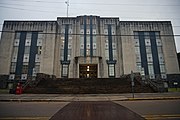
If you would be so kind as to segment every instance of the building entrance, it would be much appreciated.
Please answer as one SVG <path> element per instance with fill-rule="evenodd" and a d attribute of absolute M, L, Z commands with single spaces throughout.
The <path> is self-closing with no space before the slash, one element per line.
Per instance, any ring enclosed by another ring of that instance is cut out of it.
<path fill-rule="evenodd" d="M 79 67 L 79 77 L 82 78 L 97 78 L 97 64 L 80 64 Z"/>

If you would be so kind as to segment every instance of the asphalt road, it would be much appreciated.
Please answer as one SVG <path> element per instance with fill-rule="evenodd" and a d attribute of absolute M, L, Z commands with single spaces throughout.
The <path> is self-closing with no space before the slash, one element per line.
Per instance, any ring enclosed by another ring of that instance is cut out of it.
<path fill-rule="evenodd" d="M 69 103 L 67 102 L 0 102 L 0 119 L 44 119 L 48 119 L 56 113 L 62 108 Z M 151 119 L 166 120 L 164 119 L 173 120 L 180 120 L 180 100 L 153 100 L 149 101 L 145 100 L 147 101 L 116 101 L 116 103 L 126 107 L 131 110 L 146 118 L 150 120 Z"/>
<path fill-rule="evenodd" d="M 0 102 L 0 119 L 27 119 L 25 120 L 32 119 L 48 119 L 67 104 L 69 103 L 67 102 Z"/>
<path fill-rule="evenodd" d="M 119 101 L 115 103 L 117 103 L 128 108 L 133 111 L 142 116 L 148 119 L 152 119 L 165 120 L 180 120 L 180 100 L 147 100 L 149 101 L 145 100 L 147 101 Z"/>

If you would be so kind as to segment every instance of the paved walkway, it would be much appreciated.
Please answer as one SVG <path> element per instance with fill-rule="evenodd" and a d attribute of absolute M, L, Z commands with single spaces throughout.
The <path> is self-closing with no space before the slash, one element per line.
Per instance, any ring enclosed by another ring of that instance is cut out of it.
<path fill-rule="evenodd" d="M 135 93 L 133 99 L 132 94 L 128 93 L 129 94 L 23 94 L 19 95 L 11 94 L 0 94 L 0 101 L 3 102 L 17 101 L 22 102 L 64 102 L 81 101 L 118 101 L 135 100 L 155 100 L 172 99 L 180 99 L 180 92 L 174 92 L 170 93 Z"/>
<path fill-rule="evenodd" d="M 90 101 L 89 102 L 85 101 L 84 102 L 80 101 L 82 102 L 72 102 L 64 107 L 65 108 L 60 109 L 56 114 L 52 116 L 50 120 L 145 120 L 145 118 L 144 118 L 132 111 L 122 106 L 117 104 L 110 101 L 98 101 L 94 102 Z"/>

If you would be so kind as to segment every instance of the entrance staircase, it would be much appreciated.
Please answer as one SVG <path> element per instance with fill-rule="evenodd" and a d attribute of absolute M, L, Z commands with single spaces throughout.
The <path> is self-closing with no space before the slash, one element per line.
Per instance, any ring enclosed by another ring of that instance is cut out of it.
<path fill-rule="evenodd" d="M 24 89 L 24 93 L 43 94 L 108 94 L 125 93 L 129 93 L 132 91 L 130 75 L 126 75 L 119 78 L 70 78 L 64 79 L 60 78 L 46 77 L 46 80 L 45 78 L 41 78 L 38 83 L 35 87 L 27 87 L 27 89 Z M 147 93 L 155 92 L 149 85 L 141 84 L 138 79 L 140 78 L 136 77 L 138 78 L 135 77 L 135 84 L 134 91 L 137 93 Z"/>

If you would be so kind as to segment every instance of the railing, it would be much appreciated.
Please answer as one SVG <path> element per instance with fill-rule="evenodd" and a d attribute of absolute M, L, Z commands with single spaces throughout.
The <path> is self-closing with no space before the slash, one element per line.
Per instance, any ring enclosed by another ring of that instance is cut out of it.
<path fill-rule="evenodd" d="M 158 77 L 159 78 L 154 79 L 150 79 L 149 76 L 144 76 L 145 78 L 143 82 L 150 85 L 156 92 L 166 92 L 166 89 L 164 85 L 164 82 L 168 82 L 164 79 L 162 79 Z"/>
<path fill-rule="evenodd" d="M 154 79 L 150 79 L 150 76 L 148 75 L 141 75 L 137 73 L 136 75 L 135 73 L 135 79 L 140 82 L 140 84 L 144 85 L 148 85 L 152 88 L 153 88 L 155 92 L 167 92 L 168 84 L 167 83 L 167 79 L 163 79 L 162 80 L 161 75 L 157 74 L 155 75 Z"/>

